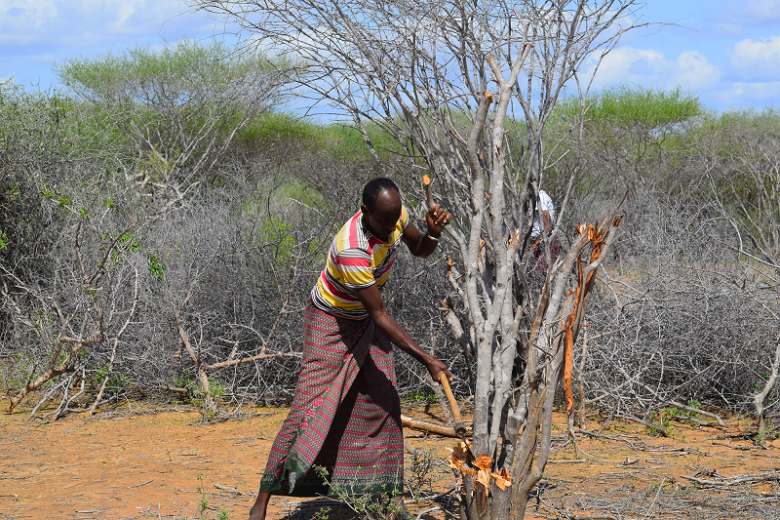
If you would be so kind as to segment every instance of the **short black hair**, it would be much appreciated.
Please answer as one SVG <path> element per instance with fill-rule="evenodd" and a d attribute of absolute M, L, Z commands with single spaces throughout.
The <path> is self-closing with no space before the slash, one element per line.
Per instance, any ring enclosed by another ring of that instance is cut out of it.
<path fill-rule="evenodd" d="M 375 210 L 376 202 L 380 194 L 385 191 L 394 190 L 400 195 L 400 191 L 395 182 L 388 178 L 377 178 L 368 182 L 363 189 L 362 198 L 363 204 L 372 212 Z"/>

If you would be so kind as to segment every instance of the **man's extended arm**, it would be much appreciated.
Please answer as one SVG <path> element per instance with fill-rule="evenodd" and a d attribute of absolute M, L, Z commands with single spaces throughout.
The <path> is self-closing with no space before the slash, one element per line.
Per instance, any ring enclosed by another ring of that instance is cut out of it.
<path fill-rule="evenodd" d="M 367 288 L 356 290 L 357 296 L 378 328 L 391 342 L 426 366 L 433 380 L 438 382 L 441 373 L 445 373 L 449 380 L 452 381 L 452 377 L 445 364 L 424 351 L 411 337 L 389 314 L 382 300 L 377 286 L 373 285 Z"/>
<path fill-rule="evenodd" d="M 443 210 L 438 204 L 434 204 L 426 214 L 427 233 L 421 233 L 411 222 L 403 232 L 402 239 L 414 256 L 425 258 L 429 256 L 435 249 L 438 243 L 438 239 L 447 223 L 449 222 L 451 215 Z"/>

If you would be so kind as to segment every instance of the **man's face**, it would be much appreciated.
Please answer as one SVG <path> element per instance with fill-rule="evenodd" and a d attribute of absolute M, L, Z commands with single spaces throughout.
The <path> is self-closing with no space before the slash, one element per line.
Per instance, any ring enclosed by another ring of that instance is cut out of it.
<path fill-rule="evenodd" d="M 394 230 L 401 215 L 401 202 L 399 194 L 393 189 L 381 192 L 377 200 L 372 212 L 363 204 L 362 209 L 365 219 L 370 232 L 380 240 L 387 241 Z"/>

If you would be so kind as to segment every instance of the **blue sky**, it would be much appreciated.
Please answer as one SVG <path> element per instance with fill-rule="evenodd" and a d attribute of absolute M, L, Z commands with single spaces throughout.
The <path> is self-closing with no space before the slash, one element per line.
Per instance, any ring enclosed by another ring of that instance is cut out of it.
<path fill-rule="evenodd" d="M 650 0 L 641 12 L 641 22 L 669 22 L 682 26 L 637 31 L 626 36 L 601 66 L 595 85 L 599 88 L 622 84 L 671 89 L 679 86 L 698 95 L 707 107 L 718 110 L 753 107 L 759 108 L 780 105 L 780 0 Z M 73 56 L 91 57 L 139 44 L 155 47 L 184 38 L 205 38 L 225 30 L 225 26 L 201 13 L 188 13 L 185 5 L 178 0 L 0 0 L 0 78 L 14 77 L 16 83 L 24 85 L 39 84 L 44 88 L 57 83 L 51 66 Z"/>

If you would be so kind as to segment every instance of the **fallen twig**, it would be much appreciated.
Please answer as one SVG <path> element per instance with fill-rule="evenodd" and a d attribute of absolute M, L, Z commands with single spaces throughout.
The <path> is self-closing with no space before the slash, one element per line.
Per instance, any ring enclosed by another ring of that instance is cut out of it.
<path fill-rule="evenodd" d="M 766 473 L 758 474 L 738 475 L 731 477 L 726 477 L 713 470 L 709 472 L 700 472 L 693 476 L 688 476 L 682 475 L 679 477 L 698 483 L 698 484 L 724 488 L 768 482 L 780 482 L 780 472 L 775 471 Z M 702 478 L 697 475 L 703 474 L 711 478 Z"/>
<path fill-rule="evenodd" d="M 242 495 L 249 495 L 249 493 L 245 493 L 238 490 L 234 487 L 231 487 L 217 483 L 213 485 L 217 489 L 233 494 L 241 496 Z"/>

